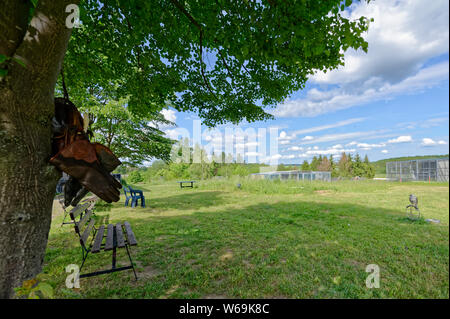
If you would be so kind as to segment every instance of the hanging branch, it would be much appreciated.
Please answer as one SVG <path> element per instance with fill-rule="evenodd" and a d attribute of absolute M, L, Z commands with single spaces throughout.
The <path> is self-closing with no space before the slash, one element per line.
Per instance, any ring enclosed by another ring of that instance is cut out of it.
<path fill-rule="evenodd" d="M 192 23 L 198 29 L 200 34 L 199 37 L 199 48 L 200 46 L 199 52 L 201 72 L 202 77 L 205 84 L 211 94 L 217 99 L 216 95 L 213 92 L 206 77 L 204 72 L 203 61 L 203 43 L 202 45 L 203 37 L 203 30 L 201 26 L 189 13 L 179 2 L 175 0 L 171 0 L 172 4 L 174 4 L 178 10 L 180 10 Z"/>

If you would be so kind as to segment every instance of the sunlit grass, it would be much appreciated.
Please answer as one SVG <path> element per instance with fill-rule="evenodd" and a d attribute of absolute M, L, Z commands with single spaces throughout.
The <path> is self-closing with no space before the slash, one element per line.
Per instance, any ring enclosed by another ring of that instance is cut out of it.
<path fill-rule="evenodd" d="M 239 178 L 228 180 L 199 181 L 194 189 L 180 189 L 176 182 L 135 185 L 144 191 L 147 208 L 123 207 L 124 197 L 108 211 L 97 213 L 110 222 L 128 220 L 133 226 L 139 245 L 130 249 L 138 270 L 139 281 L 133 282 L 132 272 L 128 271 L 81 280 L 81 290 L 75 291 L 65 288 L 65 265 L 82 263 L 78 240 L 71 225 L 60 227 L 62 216 L 55 210 L 45 263 L 45 279 L 54 286 L 58 297 L 67 298 L 194 298 L 213 297 L 248 298 L 449 298 L 449 248 L 449 191 L 448 184 L 406 183 L 394 183 L 379 181 L 309 182 L 305 183 L 260 181 Z M 423 221 L 412 221 L 406 218 L 405 208 L 410 192 L 418 196 L 420 209 L 424 218 L 440 219 L 441 224 L 430 224 Z M 381 280 L 379 289 L 368 289 L 365 285 L 367 264 L 379 264 Z M 110 267 L 111 253 L 91 255 L 87 261 L 88 271 Z M 126 252 L 120 252 L 122 263 L 126 263 Z"/>

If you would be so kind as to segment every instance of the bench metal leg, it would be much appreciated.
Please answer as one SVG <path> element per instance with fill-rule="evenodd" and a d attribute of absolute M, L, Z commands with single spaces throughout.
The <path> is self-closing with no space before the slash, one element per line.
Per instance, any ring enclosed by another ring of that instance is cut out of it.
<path fill-rule="evenodd" d="M 128 248 L 128 245 L 124 246 L 126 247 L 127 252 L 131 265 L 131 266 L 133 270 L 134 275 L 136 280 L 138 280 L 138 278 L 136 274 L 133 262 Z"/>
<path fill-rule="evenodd" d="M 95 276 L 104 274 L 109 273 L 111 273 L 125 270 L 132 269 L 132 266 L 124 266 L 126 267 L 122 267 L 106 270 L 98 271 L 80 275 L 79 278 L 83 278 Z"/>

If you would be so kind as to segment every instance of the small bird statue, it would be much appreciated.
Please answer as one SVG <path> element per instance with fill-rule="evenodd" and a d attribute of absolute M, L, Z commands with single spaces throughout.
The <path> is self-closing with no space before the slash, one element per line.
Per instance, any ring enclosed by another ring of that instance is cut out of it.
<path fill-rule="evenodd" d="M 413 215 L 413 211 L 412 209 L 413 207 L 418 214 L 417 218 L 418 217 L 420 217 L 420 211 L 418 207 L 418 199 L 415 195 L 411 194 L 409 196 L 410 205 L 406 206 L 406 208 L 407 212 L 409 207 L 409 215 L 411 216 Z"/>

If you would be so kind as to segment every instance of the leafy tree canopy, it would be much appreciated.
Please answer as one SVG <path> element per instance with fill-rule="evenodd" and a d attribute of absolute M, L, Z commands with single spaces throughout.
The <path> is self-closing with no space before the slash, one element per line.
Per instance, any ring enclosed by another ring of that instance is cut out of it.
<path fill-rule="evenodd" d="M 93 133 L 94 141 L 100 142 L 108 147 L 120 158 L 123 163 L 130 165 L 137 165 L 155 158 L 169 160 L 172 146 L 175 141 L 165 137 L 163 132 L 158 127 L 162 125 L 174 124 L 164 119 L 163 115 L 159 113 L 145 116 L 132 114 L 127 106 L 127 99 L 122 99 L 118 101 L 111 100 L 104 103 L 99 103 L 93 98 L 88 101 L 80 110 L 89 112 L 90 122 L 90 127 Z"/>
<path fill-rule="evenodd" d="M 271 118 L 264 110 L 281 102 L 292 93 L 303 88 L 309 76 L 318 70 L 331 70 L 344 63 L 344 51 L 350 48 L 367 50 L 368 45 L 361 36 L 368 27 L 368 20 L 363 17 L 352 22 L 341 13 L 353 1 L 329 0 L 325 1 L 309 0 L 286 1 L 218 0 L 182 1 L 174 0 L 85 0 L 80 3 L 81 28 L 74 28 L 64 63 L 64 72 L 70 96 L 78 105 L 82 105 L 93 95 L 102 100 L 129 98 L 128 107 L 133 114 L 141 116 L 153 115 L 169 105 L 180 111 L 196 111 L 207 126 L 212 126 L 229 121 L 233 122 L 263 120 Z"/>

